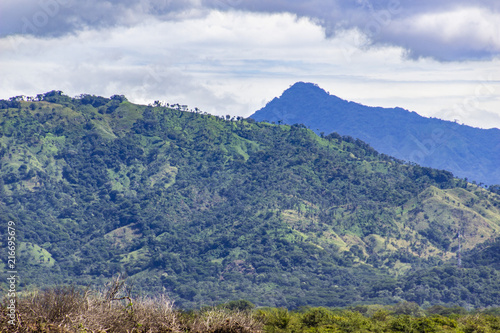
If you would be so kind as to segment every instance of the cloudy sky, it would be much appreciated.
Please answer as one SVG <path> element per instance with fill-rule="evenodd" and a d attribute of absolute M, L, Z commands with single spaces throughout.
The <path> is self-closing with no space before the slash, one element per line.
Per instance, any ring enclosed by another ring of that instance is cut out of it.
<path fill-rule="evenodd" d="M 402 107 L 425 115 L 451 120 L 482 128 L 500 127 L 500 1 L 496 0 L 302 0 L 2 0 L 0 4 L 0 99 L 20 95 L 34 95 L 52 90 L 60 90 L 71 96 L 87 93 L 105 96 L 121 93 L 133 102 L 148 103 L 156 100 L 190 105 L 211 113 L 248 116 L 297 81 L 313 82 L 333 94 L 345 99 L 373 106 Z"/>

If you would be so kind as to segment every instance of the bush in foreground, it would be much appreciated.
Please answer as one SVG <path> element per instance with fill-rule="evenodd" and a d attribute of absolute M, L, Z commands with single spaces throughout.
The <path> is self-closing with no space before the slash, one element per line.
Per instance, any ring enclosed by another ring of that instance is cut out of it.
<path fill-rule="evenodd" d="M 264 323 L 264 331 L 271 333 L 286 333 L 290 332 L 319 333 L 352 332 L 388 332 L 425 333 L 432 332 L 489 333 L 500 332 L 500 316 L 489 314 L 493 311 L 485 311 L 478 313 L 458 314 L 455 308 L 448 312 L 449 316 L 434 314 L 415 307 L 415 303 L 404 302 L 393 306 L 375 306 L 376 311 L 370 315 L 368 313 L 372 306 L 355 308 L 362 311 L 319 308 L 307 308 L 300 311 L 292 311 L 282 308 L 260 309 L 256 311 L 257 318 Z M 413 312 L 411 314 L 404 312 Z"/>
<path fill-rule="evenodd" d="M 414 303 L 403 302 L 393 306 L 371 305 L 359 305 L 349 309 L 305 308 L 293 311 L 283 308 L 264 308 L 256 309 L 252 303 L 243 300 L 230 302 L 216 307 L 207 307 L 200 310 L 187 312 L 175 309 L 171 300 L 165 297 L 133 299 L 122 281 L 115 279 L 105 291 L 83 291 L 70 287 L 59 287 L 25 294 L 17 303 L 17 318 L 15 326 L 8 324 L 7 307 L 4 300 L 0 314 L 0 332 L 58 332 L 63 333 L 118 332 L 133 332 L 246 333 L 254 332 L 285 333 L 302 332 L 306 333 L 363 332 L 406 332 L 410 333 L 427 332 L 478 332 L 487 333 L 500 332 L 500 309 L 489 309 L 481 311 L 468 312 L 461 307 L 447 308 L 439 305 L 433 306 L 424 311 Z"/>
<path fill-rule="evenodd" d="M 172 301 L 165 296 L 150 298 L 132 299 L 125 289 L 124 283 L 115 279 L 105 292 L 80 291 L 71 287 L 57 287 L 43 291 L 38 291 L 25 295 L 18 300 L 16 325 L 10 325 L 7 310 L 7 305 L 3 301 L 0 317 L 0 332 L 59 332 L 63 333 L 76 332 L 118 332 L 192 332 L 235 333 L 260 332 L 263 326 L 249 311 L 232 311 L 226 308 L 211 308 L 200 311 L 187 313 L 174 309 Z"/>

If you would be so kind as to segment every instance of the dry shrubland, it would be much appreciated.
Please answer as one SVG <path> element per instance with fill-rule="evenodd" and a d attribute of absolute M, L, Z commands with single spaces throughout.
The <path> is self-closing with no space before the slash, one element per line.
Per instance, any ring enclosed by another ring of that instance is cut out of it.
<path fill-rule="evenodd" d="M 254 309 L 254 305 L 246 300 L 234 301 L 215 307 L 209 307 L 194 311 L 187 312 L 174 308 L 172 300 L 165 296 L 159 296 L 155 298 L 132 298 L 130 291 L 118 277 L 110 283 L 105 289 L 100 291 L 82 290 L 71 287 L 58 287 L 24 294 L 18 301 L 16 310 L 17 314 L 16 325 L 10 325 L 6 301 L 4 299 L 0 313 L 0 332 L 56 332 L 63 333 L 120 332 L 219 333 L 249 333 L 253 332 L 284 333 L 292 333 L 375 332 L 478 332 L 489 333 L 500 332 L 500 308 L 495 308 L 469 311 L 460 307 L 447 307 L 436 305 L 424 310 L 415 303 L 404 302 L 394 305 L 359 305 L 346 309 L 304 308 L 293 311 L 283 308 L 264 308 Z"/>
<path fill-rule="evenodd" d="M 16 312 L 17 317 L 16 325 L 10 325 L 6 305 L 2 307 L 0 314 L 0 328 L 1 332 L 96 332 L 193 332 L 234 333 L 261 332 L 263 324 L 254 318 L 249 311 L 232 311 L 222 308 L 212 308 L 194 312 L 185 312 L 175 309 L 171 300 L 163 295 L 153 298 L 143 298 L 133 299 L 122 281 L 116 279 L 103 291 L 84 291 L 69 287 L 57 287 L 41 291 L 35 291 L 24 295 L 18 301 Z"/>

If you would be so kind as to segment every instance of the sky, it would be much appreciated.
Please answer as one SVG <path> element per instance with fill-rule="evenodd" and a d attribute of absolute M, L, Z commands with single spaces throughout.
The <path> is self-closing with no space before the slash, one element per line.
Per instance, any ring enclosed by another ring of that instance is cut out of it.
<path fill-rule="evenodd" d="M 428 117 L 435 117 L 483 128 L 500 128 L 500 0 L 418 0 L 110 0 L 1 0 L 0 5 L 0 99 L 21 95 L 32 96 L 52 90 L 60 90 L 71 97 L 85 93 L 108 97 L 117 94 L 124 95 L 132 102 L 147 104 L 156 100 L 187 105 L 213 114 L 249 116 L 297 81 L 312 82 L 340 98 L 372 106 L 401 107 Z"/>

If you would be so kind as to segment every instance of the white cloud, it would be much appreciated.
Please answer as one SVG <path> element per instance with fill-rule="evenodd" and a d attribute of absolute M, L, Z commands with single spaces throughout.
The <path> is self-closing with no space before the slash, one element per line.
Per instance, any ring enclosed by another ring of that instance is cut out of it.
<path fill-rule="evenodd" d="M 441 0 L 437 2 L 433 0 L 387 0 L 383 1 L 363 0 L 313 0 L 291 1 L 259 0 L 110 0 L 105 1 L 93 0 L 80 1 L 74 0 L 5 0 L 0 3 L 0 10 L 3 15 L 0 21 L 0 36 L 16 34 L 33 34 L 39 36 L 61 36 L 91 28 L 96 29 L 116 27 L 131 27 L 150 20 L 173 21 L 189 21 L 195 18 L 203 18 L 215 9 L 222 11 L 235 11 L 272 14 L 288 13 L 313 20 L 322 26 L 326 35 L 335 36 L 345 30 L 356 29 L 363 32 L 369 37 L 371 44 L 376 46 L 393 45 L 407 48 L 409 56 L 416 58 L 421 56 L 430 57 L 444 61 L 475 59 L 490 59 L 500 54 L 498 47 L 498 16 L 500 12 L 500 3 L 496 0 Z M 231 33 L 222 29 L 220 34 Z"/>
<path fill-rule="evenodd" d="M 413 21 L 409 25 L 410 30 L 427 34 L 435 34 L 444 42 L 451 42 L 459 40 L 467 40 L 467 42 L 476 40 L 478 44 L 488 44 L 498 51 L 500 48 L 500 35 L 497 34 L 500 29 L 500 14 L 494 14 L 484 9 L 478 8 L 461 8 L 450 12 L 434 13 L 428 13 L 415 17 Z"/>
<path fill-rule="evenodd" d="M 383 31 L 380 38 L 396 45 L 405 46 L 412 57 L 431 56 L 441 60 L 462 60 L 488 58 L 500 54 L 500 13 L 491 11 L 480 7 L 460 7 L 440 12 L 426 12 L 411 16 L 406 16 L 394 19 L 389 28 Z"/>
<path fill-rule="evenodd" d="M 56 38 L 44 38 L 13 36 L 0 39 L 0 63 L 2 74 L 0 78 L 0 99 L 22 94 L 33 95 L 54 89 L 61 90 L 70 95 L 88 93 L 107 96 L 123 94 L 133 101 L 147 103 L 156 100 L 185 104 L 218 114 L 249 115 L 296 81 L 313 81 L 339 97 L 372 105 L 404 107 L 428 116 L 451 114 L 447 111 L 468 96 L 475 96 L 476 87 L 484 81 L 484 74 L 493 73 L 500 65 L 500 60 L 443 63 L 427 58 L 415 60 L 404 59 L 404 49 L 394 46 L 368 47 L 370 41 L 358 29 L 344 30 L 330 38 L 325 38 L 324 28 L 311 20 L 286 13 L 271 14 L 231 11 L 227 12 L 213 11 L 206 15 L 193 15 L 183 21 L 163 21 L 151 19 L 140 24 L 127 27 L 89 29 Z M 467 108 L 467 116 L 462 115 L 463 121 L 479 126 L 500 126 L 500 122 L 493 116 L 478 120 L 476 115 L 485 115 L 484 109 L 495 115 L 498 111 L 499 78 L 493 77 L 487 82 L 495 91 L 474 101 L 474 108 Z"/>

